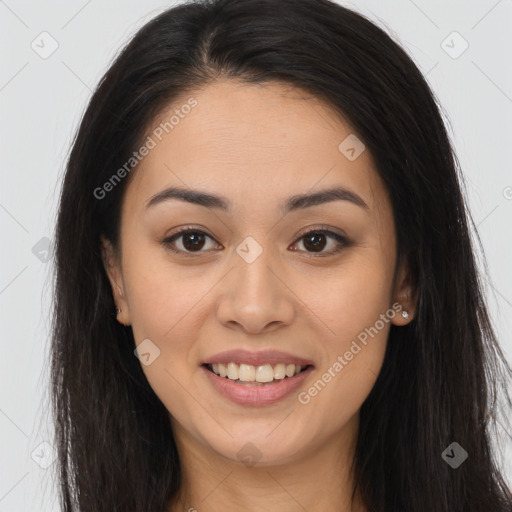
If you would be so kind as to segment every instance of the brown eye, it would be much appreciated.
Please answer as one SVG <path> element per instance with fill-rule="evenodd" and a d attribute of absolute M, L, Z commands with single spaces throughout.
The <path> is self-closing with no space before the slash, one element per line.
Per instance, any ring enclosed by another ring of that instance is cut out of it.
<path fill-rule="evenodd" d="M 204 246 L 205 240 L 205 235 L 202 233 L 192 232 L 188 232 L 190 233 L 185 233 L 181 235 L 183 239 L 182 243 L 186 250 L 190 251 L 194 251 L 199 250 Z"/>
<path fill-rule="evenodd" d="M 315 230 L 311 230 L 301 236 L 299 240 L 303 240 L 302 243 L 307 253 L 317 253 L 321 256 L 327 256 L 335 254 L 341 251 L 345 247 L 349 245 L 348 240 L 344 237 L 331 231 L 323 229 L 317 229 Z M 335 241 L 331 245 L 331 249 L 324 251 L 330 239 Z"/>
<path fill-rule="evenodd" d="M 184 229 L 162 241 L 164 247 L 176 253 L 182 253 L 186 255 L 189 253 L 200 253 L 205 246 L 207 239 L 214 240 L 204 232 L 196 229 Z M 176 247 L 176 245 L 180 245 L 182 247 Z M 178 240 L 180 243 L 176 244 Z"/>
<path fill-rule="evenodd" d="M 304 237 L 304 247 L 309 251 L 317 252 L 321 252 L 325 247 L 327 243 L 327 236 L 323 233 L 312 233 Z"/>

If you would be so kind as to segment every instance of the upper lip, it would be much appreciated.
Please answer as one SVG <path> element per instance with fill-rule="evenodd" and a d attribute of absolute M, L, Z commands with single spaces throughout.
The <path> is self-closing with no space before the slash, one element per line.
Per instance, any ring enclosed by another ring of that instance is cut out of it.
<path fill-rule="evenodd" d="M 245 364 L 257 366 L 268 364 L 273 365 L 280 363 L 287 364 L 292 364 L 304 366 L 313 365 L 313 361 L 299 357 L 289 353 L 275 350 L 266 350 L 254 352 L 242 349 L 236 350 L 231 350 L 215 354 L 202 361 L 201 364 L 213 364 L 234 362 L 238 364 Z"/>

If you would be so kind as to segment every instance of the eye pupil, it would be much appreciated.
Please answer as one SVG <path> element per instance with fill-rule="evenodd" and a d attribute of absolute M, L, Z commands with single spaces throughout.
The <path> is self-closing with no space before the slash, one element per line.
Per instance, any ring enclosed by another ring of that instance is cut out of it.
<path fill-rule="evenodd" d="M 323 250 L 325 246 L 325 235 L 321 233 L 314 233 L 316 234 L 307 235 L 309 236 L 305 237 L 304 245 L 308 250 L 312 247 L 313 251 L 315 252 L 319 252 Z M 319 241 L 319 237 L 321 237 L 321 241 Z M 311 240 L 314 240 L 311 244 L 310 243 Z M 307 246 L 310 245 L 310 247 Z"/>
<path fill-rule="evenodd" d="M 204 234 L 199 233 L 195 232 L 190 232 L 192 233 L 187 233 L 183 234 L 183 246 L 188 250 L 201 249 L 204 244 Z M 190 246 L 187 242 L 190 239 L 193 240 Z"/>

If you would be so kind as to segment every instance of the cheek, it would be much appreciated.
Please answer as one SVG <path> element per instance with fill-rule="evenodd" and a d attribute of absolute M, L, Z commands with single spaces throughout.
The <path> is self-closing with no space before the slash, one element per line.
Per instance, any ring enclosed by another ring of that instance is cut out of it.
<path fill-rule="evenodd" d="M 179 411 L 190 411 L 190 396 L 184 391 L 190 379 L 190 373 L 197 369 L 199 356 L 194 341 L 200 337 L 200 330 L 211 307 L 207 302 L 208 283 L 207 279 L 184 274 L 182 269 L 160 262 L 156 259 L 143 261 L 132 260 L 132 273 L 127 272 L 127 294 L 129 298 L 130 318 L 136 346 L 149 340 L 155 345 L 150 345 L 157 355 L 147 366 L 141 357 L 141 367 L 152 389 L 171 413 L 179 415 Z"/>
<path fill-rule="evenodd" d="M 303 290 L 304 301 L 321 321 L 316 323 L 322 330 L 323 336 L 318 336 L 325 356 L 322 360 L 322 367 L 319 372 L 319 377 L 325 385 L 325 392 L 320 382 L 316 392 L 324 396 L 317 403 L 329 404 L 332 400 L 354 411 L 360 406 L 373 386 L 383 363 L 391 321 L 394 311 L 389 307 L 392 289 L 392 261 L 382 257 L 378 250 L 370 252 L 370 256 L 357 258 L 349 264 L 332 272 L 328 279 L 324 280 L 314 294 L 311 287 Z"/>
<path fill-rule="evenodd" d="M 151 251 L 138 251 L 135 247 L 125 261 L 125 280 L 131 324 L 136 346 L 148 338 L 159 350 L 158 358 L 153 363 L 142 368 L 154 390 L 159 394 L 160 390 L 180 389 L 178 382 L 185 382 L 190 375 L 198 366 L 199 357 L 197 340 L 201 338 L 201 330 L 207 322 L 212 309 L 211 298 L 211 291 L 220 276 L 214 275 L 210 277 L 200 273 L 193 269 L 169 264 L 164 255 L 157 254 L 151 255 Z"/>
<path fill-rule="evenodd" d="M 211 287 L 208 277 L 196 271 L 191 267 L 179 266 L 172 263 L 165 250 L 143 239 L 140 243 L 134 243 L 125 249 L 127 255 L 124 265 L 125 282 L 132 327 L 136 341 L 147 337 L 162 341 L 165 339 L 172 338 L 200 312 L 202 299 Z"/>
<path fill-rule="evenodd" d="M 326 334 L 319 338 L 325 355 L 314 379 L 299 397 L 299 402 L 307 413 L 300 418 L 307 418 L 307 428 L 314 430 L 324 431 L 326 435 L 335 433 L 340 426 L 346 424 L 358 411 L 374 386 L 383 363 L 391 321 L 394 311 L 390 308 L 389 301 L 392 276 L 383 267 L 381 262 L 372 266 L 368 264 L 360 268 L 338 273 L 338 279 L 332 278 L 322 292 L 312 299 L 317 304 L 312 309 L 329 329 L 322 329 Z M 331 421 L 325 421 L 326 415 L 335 415 Z"/>
<path fill-rule="evenodd" d="M 309 317 L 312 311 L 319 320 L 318 324 L 325 332 L 325 339 L 339 350 L 366 329 L 373 325 L 389 308 L 392 294 L 392 283 L 393 269 L 389 261 L 376 251 L 371 251 L 370 254 L 358 254 L 338 267 L 332 269 L 328 274 L 323 271 L 315 277 L 301 281 L 299 295 L 301 299 L 310 311 Z"/>

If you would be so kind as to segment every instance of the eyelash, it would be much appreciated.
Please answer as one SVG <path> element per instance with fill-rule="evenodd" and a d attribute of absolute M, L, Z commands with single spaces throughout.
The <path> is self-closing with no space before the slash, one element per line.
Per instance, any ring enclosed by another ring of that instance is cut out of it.
<path fill-rule="evenodd" d="M 323 234 L 333 238 L 340 244 L 336 249 L 320 253 L 301 251 L 311 255 L 307 257 L 325 257 L 335 255 L 350 245 L 349 240 L 345 237 L 328 229 L 324 225 L 319 228 L 310 230 L 300 235 L 294 245 L 301 240 L 311 234 Z M 206 235 L 209 238 L 213 240 L 213 238 L 202 230 L 185 227 L 171 236 L 164 239 L 161 243 L 166 249 L 174 253 L 182 255 L 186 257 L 194 257 L 205 251 L 201 250 L 195 252 L 185 251 L 177 249 L 173 246 L 174 241 L 185 234 L 192 233 L 198 233 Z"/>

